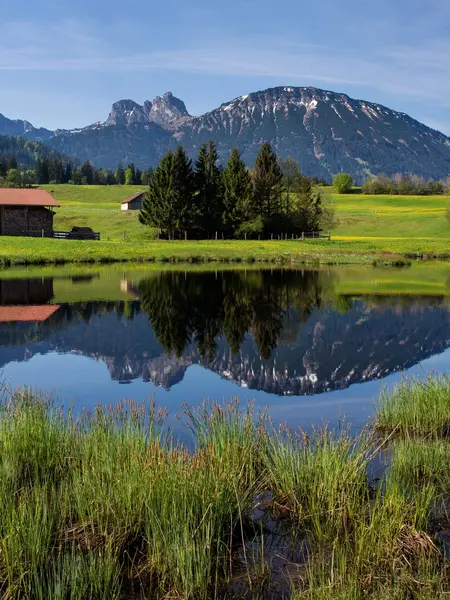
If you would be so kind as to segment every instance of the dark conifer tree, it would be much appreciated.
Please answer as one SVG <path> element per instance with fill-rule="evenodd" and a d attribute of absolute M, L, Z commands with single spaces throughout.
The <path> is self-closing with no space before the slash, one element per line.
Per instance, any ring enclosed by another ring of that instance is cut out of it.
<path fill-rule="evenodd" d="M 153 170 L 151 167 L 148 169 L 144 170 L 141 176 L 141 181 L 142 185 L 149 185 L 153 174 Z"/>
<path fill-rule="evenodd" d="M 179 146 L 175 152 L 173 158 L 174 205 L 174 210 L 177 215 L 177 222 L 176 229 L 181 232 L 192 228 L 196 221 L 197 215 L 195 211 L 194 198 L 196 193 L 195 182 L 195 178 L 192 166 L 192 161 L 187 155 L 182 146 Z"/>
<path fill-rule="evenodd" d="M 116 180 L 118 185 L 124 185 L 125 183 L 125 172 L 121 164 L 117 167 L 116 174 Z"/>
<path fill-rule="evenodd" d="M 153 168 L 149 168 L 142 173 L 141 180 L 142 185 L 149 185 L 153 174 Z"/>
<path fill-rule="evenodd" d="M 139 221 L 143 224 L 163 230 L 167 231 L 169 238 L 174 227 L 172 211 L 173 181 L 173 151 L 169 150 L 163 157 L 154 172 L 153 178 L 145 197 L 139 215 Z"/>
<path fill-rule="evenodd" d="M 253 172 L 253 214 L 262 216 L 266 221 L 266 227 L 270 227 L 269 221 L 275 216 L 280 214 L 282 209 L 282 190 L 283 192 L 282 180 L 283 176 L 276 156 L 269 143 L 265 143 L 262 147 L 256 159 Z"/>
<path fill-rule="evenodd" d="M 208 146 L 204 143 L 200 149 L 196 163 L 195 175 L 196 201 L 197 213 L 199 217 L 198 223 L 203 235 L 213 234 L 214 232 L 222 229 L 223 199 L 223 192 L 221 174 L 221 169 L 218 163 L 219 157 L 213 141 L 211 141 Z"/>
<path fill-rule="evenodd" d="M 50 180 L 49 177 L 49 163 L 47 158 L 46 158 L 36 161 L 35 166 L 36 180 L 38 184 L 48 184 Z"/>
<path fill-rule="evenodd" d="M 81 169 L 81 173 L 82 179 L 84 179 L 88 185 L 92 185 L 93 181 L 93 169 L 91 164 L 88 160 L 82 165 Z"/>
<path fill-rule="evenodd" d="M 72 165 L 69 163 L 67 163 L 65 168 L 64 183 L 70 183 L 68 182 L 72 180 Z"/>
<path fill-rule="evenodd" d="M 16 159 L 15 156 L 11 155 L 10 155 L 7 160 L 7 169 L 8 171 L 12 169 L 18 169 L 18 164 Z"/>
<path fill-rule="evenodd" d="M 280 167 L 282 174 L 282 181 L 285 193 L 285 212 L 287 216 L 291 211 L 291 192 L 296 190 L 295 189 L 296 182 L 301 178 L 301 174 L 298 162 L 288 156 L 288 157 L 279 161 Z"/>
<path fill-rule="evenodd" d="M 0 157 L 0 177 L 4 178 L 7 174 L 7 161 L 5 157 Z"/>
<path fill-rule="evenodd" d="M 188 229 L 192 219 L 192 208 L 195 189 L 191 160 L 187 156 L 181 145 L 174 153 L 170 150 L 163 158 L 154 172 L 139 215 L 140 222 L 158 228 L 172 240 L 176 235 L 181 235 L 184 230 Z"/>
<path fill-rule="evenodd" d="M 83 183 L 82 179 L 83 179 L 80 167 L 73 169 L 72 180 L 75 185 L 80 185 Z"/>
<path fill-rule="evenodd" d="M 239 150 L 235 148 L 232 152 L 222 174 L 223 190 L 223 215 L 222 220 L 225 227 L 233 230 L 241 224 L 248 217 L 250 208 L 252 191 L 252 185 L 251 176 L 240 156 Z"/>
<path fill-rule="evenodd" d="M 117 183 L 116 180 L 116 175 L 113 171 L 109 170 L 107 171 L 106 180 L 106 185 L 114 185 Z"/>

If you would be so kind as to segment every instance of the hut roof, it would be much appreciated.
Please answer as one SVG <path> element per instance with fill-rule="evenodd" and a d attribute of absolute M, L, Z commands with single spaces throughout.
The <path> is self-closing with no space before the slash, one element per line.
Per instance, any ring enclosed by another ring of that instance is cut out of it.
<path fill-rule="evenodd" d="M 25 206 L 48 207 L 59 207 L 60 205 L 47 191 L 38 189 L 26 188 L 0 188 L 0 206 Z"/>
<path fill-rule="evenodd" d="M 122 204 L 126 204 L 129 203 L 134 200 L 144 195 L 146 191 L 142 191 L 134 194 L 128 197 L 120 203 Z"/>

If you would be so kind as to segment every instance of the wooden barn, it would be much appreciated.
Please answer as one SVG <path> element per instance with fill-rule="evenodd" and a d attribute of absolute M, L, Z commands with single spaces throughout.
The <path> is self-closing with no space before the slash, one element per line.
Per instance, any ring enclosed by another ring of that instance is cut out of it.
<path fill-rule="evenodd" d="M 121 210 L 125 211 L 128 210 L 141 210 L 145 194 L 145 190 L 132 195 L 123 200 L 121 204 Z"/>
<path fill-rule="evenodd" d="M 43 190 L 31 189 L 22 189 L 0 188 L 0 235 L 16 236 L 53 237 L 53 223 L 54 213 L 52 209 L 60 206 L 49 193 Z"/>

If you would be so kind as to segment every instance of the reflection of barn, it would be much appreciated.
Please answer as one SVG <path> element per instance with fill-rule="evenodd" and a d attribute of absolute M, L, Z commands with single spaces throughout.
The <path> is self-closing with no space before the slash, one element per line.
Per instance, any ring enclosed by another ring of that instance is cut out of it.
<path fill-rule="evenodd" d="M 43 190 L 29 189 L 11 189 L 5 188 L 0 190 L 0 235 L 46 237 L 53 237 L 53 222 L 54 212 L 50 209 L 60 206 L 49 193 Z"/>
<path fill-rule="evenodd" d="M 135 300 L 139 300 L 140 298 L 138 291 L 138 290 L 134 284 L 134 283 L 130 282 L 125 278 L 121 280 L 120 286 L 120 290 L 128 295 L 131 299 Z"/>
<path fill-rule="evenodd" d="M 121 204 L 121 210 L 125 211 L 128 210 L 140 210 L 142 207 L 143 200 L 146 192 L 139 192 L 132 195 L 123 200 Z"/>
<path fill-rule="evenodd" d="M 35 278 L 31 279 L 0 280 L 0 305 L 28 305 L 32 304 L 36 305 L 49 303 L 54 296 L 53 287 L 53 278 Z"/>
<path fill-rule="evenodd" d="M 59 310 L 60 306 L 58 305 L 46 305 L 42 306 L 0 306 L 0 323 L 27 322 L 44 322 Z"/>
<path fill-rule="evenodd" d="M 49 278 L 14 280 L 0 280 L 0 322 L 43 322 L 59 310 L 60 306 L 47 304 L 53 297 L 53 280 Z"/>

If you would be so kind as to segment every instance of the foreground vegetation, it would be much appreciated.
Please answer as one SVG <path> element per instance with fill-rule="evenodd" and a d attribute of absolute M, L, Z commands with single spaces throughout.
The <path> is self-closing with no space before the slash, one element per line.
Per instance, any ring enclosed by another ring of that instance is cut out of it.
<path fill-rule="evenodd" d="M 381 438 L 367 429 L 354 438 L 346 427 L 334 433 L 326 427 L 293 434 L 285 426 L 275 431 L 265 415 L 255 415 L 250 406 L 243 415 L 236 401 L 224 406 L 206 404 L 196 410 L 185 408 L 180 417 L 193 437 L 191 452 L 167 433 L 164 413 L 151 406 L 123 404 L 76 418 L 55 408 L 51 401 L 25 390 L 6 393 L 0 414 L 0 478 L 0 587 L 3 598 L 58 599 L 170 598 L 205 599 L 224 597 L 322 599 L 428 600 L 445 597 L 450 592 L 445 537 L 449 524 L 444 510 L 450 494 L 448 467 L 450 444 L 443 428 L 430 428 L 424 411 L 417 411 L 413 428 L 398 426 L 410 422 L 408 405 L 395 400 L 400 394 L 414 393 L 414 405 L 448 405 L 450 381 L 405 383 L 391 398 L 382 398 L 376 426 L 386 428 L 386 412 L 396 407 L 391 433 Z M 372 459 L 389 447 L 381 482 L 372 481 Z"/>

